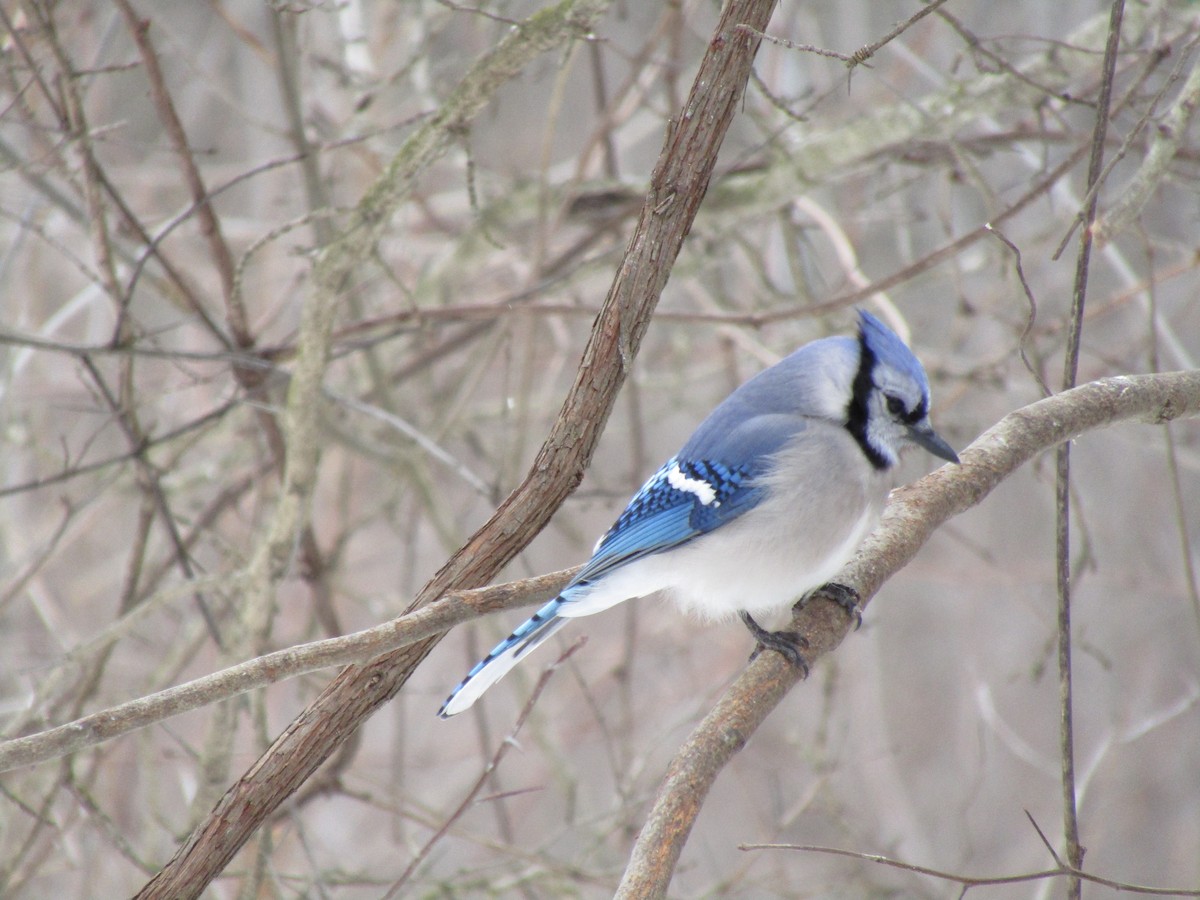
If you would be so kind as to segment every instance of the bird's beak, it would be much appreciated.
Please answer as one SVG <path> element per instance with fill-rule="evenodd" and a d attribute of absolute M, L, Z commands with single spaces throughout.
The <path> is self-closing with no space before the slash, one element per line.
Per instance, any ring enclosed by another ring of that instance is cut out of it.
<path fill-rule="evenodd" d="M 953 448 L 935 432 L 929 423 L 925 421 L 908 427 L 909 437 L 917 444 L 936 456 L 950 462 L 958 464 L 959 460 L 957 455 Z"/>

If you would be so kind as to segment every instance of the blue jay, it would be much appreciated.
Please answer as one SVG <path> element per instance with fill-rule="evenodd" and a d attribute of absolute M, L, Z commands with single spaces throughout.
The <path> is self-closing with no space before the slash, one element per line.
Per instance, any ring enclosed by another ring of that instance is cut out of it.
<path fill-rule="evenodd" d="M 664 591 L 686 610 L 713 621 L 737 613 L 762 647 L 775 649 L 803 668 L 799 635 L 763 629 L 753 617 L 780 611 L 825 584 L 851 557 L 878 520 L 889 488 L 888 474 L 908 446 L 916 445 L 949 462 L 959 462 L 954 450 L 933 429 L 929 419 L 930 391 L 924 368 L 902 340 L 871 314 L 860 310 L 857 337 L 834 336 L 809 343 L 740 386 L 706 418 L 679 451 L 644 484 L 596 546 L 592 556 L 561 593 L 520 626 L 477 664 L 440 707 L 442 719 L 467 709 L 518 662 L 572 618 L 597 613 L 627 599 Z M 856 616 L 858 597 L 851 589 L 833 585 L 837 600 Z"/>

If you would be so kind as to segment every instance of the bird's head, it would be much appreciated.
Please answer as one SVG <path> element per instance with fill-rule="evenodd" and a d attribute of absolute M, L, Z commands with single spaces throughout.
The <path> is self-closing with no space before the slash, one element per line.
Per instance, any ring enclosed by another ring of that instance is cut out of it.
<path fill-rule="evenodd" d="M 870 313 L 859 310 L 859 321 L 857 370 L 850 386 L 846 408 L 846 424 L 877 468 L 888 468 L 896 464 L 906 448 L 916 445 L 945 460 L 956 463 L 959 459 L 952 447 L 935 432 L 929 419 L 930 391 L 927 377 L 919 360 L 897 335 Z"/>

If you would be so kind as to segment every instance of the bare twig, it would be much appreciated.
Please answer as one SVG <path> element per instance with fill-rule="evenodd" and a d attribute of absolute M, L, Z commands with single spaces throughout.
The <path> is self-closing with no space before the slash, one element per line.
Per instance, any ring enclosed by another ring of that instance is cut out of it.
<path fill-rule="evenodd" d="M 367 661 L 384 653 L 441 634 L 455 626 L 484 614 L 543 602 L 554 596 L 574 573 L 574 569 L 484 588 L 450 593 L 429 605 L 376 626 L 354 633 L 286 648 L 158 692 L 104 710 L 51 729 L 0 743 L 0 773 L 73 753 L 195 709 L 211 705 L 310 672 Z"/>
<path fill-rule="evenodd" d="M 819 853 L 855 859 L 958 884 L 966 888 L 1028 883 L 1063 877 L 1075 878 L 1097 885 L 1131 893 L 1151 896 L 1200 897 L 1200 890 L 1156 888 L 1101 877 L 1061 864 L 1052 869 L 1005 876 L 969 876 L 892 859 L 888 857 L 837 848 L 812 845 L 766 844 L 743 844 L 738 847 L 743 850 L 786 850 Z"/>
<path fill-rule="evenodd" d="M 68 465 L 58 472 L 0 488 L 0 498 L 40 490 L 63 483 L 77 477 L 120 465 L 135 459 L 138 453 L 170 442 L 209 426 L 225 417 L 231 411 L 241 405 L 234 400 L 223 404 L 176 428 L 148 438 L 137 448 L 92 462 Z"/>
<path fill-rule="evenodd" d="M 890 31 L 881 38 L 856 50 L 847 62 L 847 68 L 852 69 L 859 65 L 865 64 L 878 51 L 922 19 L 934 12 L 948 0 L 932 0 L 907 19 L 899 23 Z"/>
<path fill-rule="evenodd" d="M 738 29 L 759 39 L 787 49 L 810 53 L 817 55 L 836 59 L 851 65 L 855 58 L 851 55 L 809 44 L 795 42 L 758 31 L 743 24 L 738 26 Z"/>
<path fill-rule="evenodd" d="M 1077 228 L 1084 224 L 1092 207 L 1112 170 L 1122 161 L 1154 117 L 1159 103 L 1169 90 L 1181 76 L 1182 66 L 1186 59 L 1186 54 L 1158 91 L 1152 102 L 1146 106 L 1133 127 L 1129 129 L 1112 157 L 1102 168 L 1088 187 L 1079 205 L 1079 209 L 1051 257 L 1055 261 L 1061 258 Z M 1141 82 L 1170 54 L 1170 48 L 1159 46 L 1148 58 L 1136 85 L 1128 92 L 1131 96 L 1141 89 Z M 1110 121 L 1116 110 L 1110 109 L 1107 117 Z"/>
<path fill-rule="evenodd" d="M 406 869 L 384 896 L 383 900 L 399 896 L 399 891 L 437 844 L 473 803 L 509 750 L 516 745 L 516 736 L 539 700 L 540 696 L 554 674 L 563 663 L 586 643 L 586 637 L 576 639 L 550 666 L 545 668 L 522 708 L 507 737 L 498 744 L 494 754 L 460 803 L 413 857 Z"/>
<path fill-rule="evenodd" d="M 757 38 L 788 49 L 840 60 L 850 69 L 863 65 L 881 49 L 915 24 L 942 6 L 948 0 L 933 0 L 904 21 L 897 24 L 881 38 L 861 47 L 852 53 L 848 54 L 809 44 L 799 43 L 769 35 L 744 24 L 737 26 L 741 30 Z"/>
<path fill-rule="evenodd" d="M 95 364 L 88 358 L 84 356 L 83 363 L 130 446 L 129 453 L 137 468 L 142 489 L 149 498 L 168 536 L 175 561 L 186 580 L 193 580 L 195 576 L 193 563 L 180 535 L 176 515 L 172 510 L 163 489 L 159 474 L 148 458 L 145 447 L 146 438 L 131 411 L 125 409 L 111 391 Z M 198 591 L 194 596 L 194 601 L 205 622 L 213 641 L 221 647 L 222 641 L 218 626 L 202 594 Z"/>
<path fill-rule="evenodd" d="M 1200 100 L 1200 60 L 1194 58 L 1195 44 L 1185 56 L 1192 56 L 1191 70 L 1171 107 L 1150 132 L 1150 148 L 1137 172 L 1108 211 L 1092 225 L 1093 237 L 1102 246 L 1126 229 L 1141 212 L 1145 205 L 1159 188 L 1179 150 Z"/>
<path fill-rule="evenodd" d="M 1070 443 L 1064 442 L 1058 446 L 1056 453 L 1056 562 L 1058 627 L 1057 632 L 1057 659 L 1059 676 L 1061 792 L 1067 860 L 1071 868 L 1077 870 L 1082 867 L 1084 850 L 1080 842 L 1077 810 L 1073 716 L 1074 712 L 1071 654 L 1071 589 L 1072 579 L 1070 546 Z M 1073 290 L 1062 384 L 1063 391 L 1075 387 L 1078 364 L 1092 242 L 1092 228 L 1098 204 L 1098 187 L 1102 173 L 1105 138 L 1107 134 L 1125 0 L 1114 0 L 1111 10 L 1110 28 L 1104 56 L 1102 81 L 1096 108 L 1087 183 L 1090 198 L 1086 204 Z M 1077 900 L 1082 895 L 1082 881 L 1075 876 L 1069 879 L 1068 896 Z"/>
<path fill-rule="evenodd" d="M 209 195 L 202 176 L 195 164 L 190 143 L 166 85 L 157 54 L 149 37 L 150 21 L 140 19 L 127 0 L 115 0 L 140 53 L 155 105 L 180 163 L 185 181 L 191 193 L 201 228 L 220 279 L 230 330 L 238 346 L 244 348 L 252 346 L 254 342 L 244 307 L 235 296 L 233 288 L 234 263 L 233 256 L 223 235 L 219 219 L 209 200 Z"/>
<path fill-rule="evenodd" d="M 1023 363 L 1038 384 L 1044 396 L 1050 396 L 1052 392 L 1040 372 L 1034 366 L 1028 355 L 1028 342 L 1036 324 L 1038 308 L 1034 295 L 1025 275 L 1020 249 L 1000 231 L 989 223 L 984 227 L 1006 246 L 1014 256 L 1014 267 L 1020 284 L 1029 306 L 1029 314 L 1018 342 L 1019 352 Z"/>

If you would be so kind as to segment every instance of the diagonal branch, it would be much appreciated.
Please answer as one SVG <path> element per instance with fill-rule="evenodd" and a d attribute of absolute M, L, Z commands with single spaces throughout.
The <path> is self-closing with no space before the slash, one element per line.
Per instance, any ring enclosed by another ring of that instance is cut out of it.
<path fill-rule="evenodd" d="M 442 567 L 413 603 L 422 606 L 450 590 L 482 585 L 533 538 L 581 479 L 682 244 L 706 192 L 720 146 L 742 98 L 759 40 L 735 29 L 739 23 L 765 29 L 776 0 L 731 0 L 722 16 L 682 112 L 667 137 L 633 236 L 585 350 L 574 383 L 552 430 L 524 480 L 482 528 Z M 140 898 L 194 897 L 223 869 L 264 820 L 314 772 L 371 715 L 394 695 L 441 637 L 437 636 L 343 671 L 225 795 L 207 819 L 196 828 L 166 867 L 139 894 Z M 534 15 L 471 69 L 450 101 L 471 112 L 458 117 L 439 113 L 409 143 L 355 211 L 356 228 L 376 237 L 414 182 L 413 160 L 427 158 L 431 147 L 443 148 L 480 108 L 499 82 L 514 74 L 536 54 L 589 29 L 603 6 L 600 0 L 575 5 L 568 1 Z M 332 242 L 314 272 L 315 295 L 306 304 L 297 370 L 289 390 L 288 417 L 289 442 L 310 425 L 332 326 L 332 298 L 371 249 L 361 234 Z M 314 446 L 288 445 L 288 483 L 275 522 L 295 526 L 304 519 L 305 497 L 295 495 L 289 486 L 310 484 L 318 453 Z M 292 529 L 275 527 L 268 542 L 272 570 L 282 560 Z M 315 364 L 304 369 L 306 355 Z"/>
<path fill-rule="evenodd" d="M 140 19 L 128 0 L 116 0 L 118 8 L 140 53 L 149 83 L 153 100 L 179 161 L 184 179 L 193 200 L 202 233 L 208 245 L 220 281 L 222 294 L 227 306 L 227 320 L 238 347 L 247 348 L 254 344 L 244 306 L 233 290 L 234 261 L 232 253 L 223 235 L 219 220 L 209 198 L 209 192 L 194 159 L 190 143 L 166 84 L 157 53 L 149 38 L 150 20 Z"/>
<path fill-rule="evenodd" d="M 887 579 L 906 565 L 939 525 L 979 503 L 1012 472 L 1038 454 L 1087 431 L 1131 419 L 1158 424 L 1177 418 L 1200 416 L 1200 371 L 1105 378 L 1045 399 L 1009 414 L 962 452 L 960 467 L 945 466 L 915 483 L 893 492 L 880 525 L 855 557 L 833 580 L 858 590 L 864 606 Z M 734 683 L 679 750 L 665 774 L 652 809 L 634 847 L 617 898 L 663 898 L 689 832 L 717 776 L 802 675 L 775 653 L 761 654 Z M 851 627 L 849 617 L 834 602 L 810 603 L 797 613 L 791 626 L 810 641 L 806 656 L 810 663 L 839 646 Z"/>

